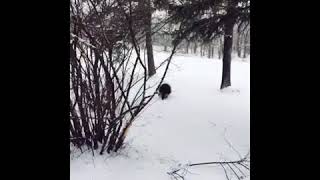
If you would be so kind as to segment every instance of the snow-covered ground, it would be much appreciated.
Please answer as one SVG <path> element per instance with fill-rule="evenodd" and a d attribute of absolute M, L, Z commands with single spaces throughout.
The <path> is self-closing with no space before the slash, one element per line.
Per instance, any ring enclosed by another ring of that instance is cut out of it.
<path fill-rule="evenodd" d="M 117 154 L 109 154 L 92 156 L 89 151 L 78 156 L 76 152 L 70 155 L 70 180 L 171 180 L 167 173 L 170 169 L 178 164 L 225 160 L 239 160 L 239 153 L 243 156 L 248 153 L 250 146 L 250 60 L 233 59 L 231 70 L 232 74 L 232 87 L 221 92 L 219 88 L 221 80 L 222 68 L 221 60 L 203 58 L 193 55 L 175 55 L 165 81 L 171 84 L 173 91 L 169 98 L 163 101 L 156 96 L 137 119 L 131 128 L 126 140 L 125 148 Z M 208 165 L 206 166 L 196 166 L 189 169 L 190 173 L 186 176 L 186 180 L 226 180 L 223 169 L 218 166 Z M 155 52 L 156 64 L 168 57 L 168 53 L 160 52 Z"/>

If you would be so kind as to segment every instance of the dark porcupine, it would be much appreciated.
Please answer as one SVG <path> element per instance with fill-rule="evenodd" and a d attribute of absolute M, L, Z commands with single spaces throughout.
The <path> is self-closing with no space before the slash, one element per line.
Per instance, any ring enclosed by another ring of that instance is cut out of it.
<path fill-rule="evenodd" d="M 171 92 L 171 86 L 169 84 L 165 83 L 163 85 L 162 83 L 160 87 L 159 88 L 159 95 L 162 99 L 162 100 L 167 98 L 168 96 Z"/>

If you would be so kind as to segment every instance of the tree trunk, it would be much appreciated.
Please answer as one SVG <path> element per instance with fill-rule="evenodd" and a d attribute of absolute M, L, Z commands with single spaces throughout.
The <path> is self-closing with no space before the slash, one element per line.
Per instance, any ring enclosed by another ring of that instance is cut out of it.
<path fill-rule="evenodd" d="M 211 56 L 211 43 L 208 43 L 208 57 L 210 60 Z"/>
<path fill-rule="evenodd" d="M 211 49 L 212 54 L 212 58 L 214 58 L 214 46 L 216 45 L 212 44 L 212 51 Z"/>
<path fill-rule="evenodd" d="M 147 13 L 146 20 L 146 45 L 147 51 L 148 69 L 148 75 L 151 76 L 155 74 L 156 72 L 154 61 L 153 53 L 152 38 L 152 34 L 151 21 L 152 17 L 151 6 L 151 0 L 147 0 L 146 9 L 146 15 Z"/>
<path fill-rule="evenodd" d="M 240 59 L 241 56 L 241 35 L 242 34 L 238 33 L 237 44 L 237 54 Z"/>
<path fill-rule="evenodd" d="M 223 53 L 223 57 L 222 62 L 223 66 L 222 75 L 222 79 L 220 89 L 222 89 L 231 86 L 231 58 L 233 39 L 233 28 L 235 23 L 233 18 L 230 18 L 225 24 L 224 46 Z"/>
<path fill-rule="evenodd" d="M 246 58 L 246 56 L 248 52 L 247 53 L 248 49 L 247 51 L 248 47 L 247 48 L 248 40 L 248 32 L 249 32 L 248 30 L 245 34 L 244 39 L 244 47 L 243 58 Z"/>
<path fill-rule="evenodd" d="M 221 59 L 222 56 L 223 46 L 222 38 L 219 38 L 219 42 L 218 53 L 218 59 Z"/>
<path fill-rule="evenodd" d="M 234 53 L 237 49 L 237 43 L 236 43 L 238 38 L 238 34 L 233 34 L 233 45 L 232 50 Z"/>
<path fill-rule="evenodd" d="M 189 50 L 190 42 L 191 41 L 187 40 L 186 49 L 185 48 L 185 53 L 188 54 Z"/>
<path fill-rule="evenodd" d="M 194 42 L 194 46 L 193 53 L 196 54 L 197 52 L 197 42 L 196 41 Z"/>

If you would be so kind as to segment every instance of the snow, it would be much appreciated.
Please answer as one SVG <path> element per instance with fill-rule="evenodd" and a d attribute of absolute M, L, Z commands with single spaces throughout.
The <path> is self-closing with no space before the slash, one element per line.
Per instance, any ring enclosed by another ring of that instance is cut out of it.
<path fill-rule="evenodd" d="M 117 154 L 96 155 L 92 158 L 92 152 L 88 151 L 82 154 L 75 152 L 71 153 L 70 176 L 71 180 L 157 180 L 170 180 L 170 176 L 166 173 L 172 168 L 180 164 L 225 160 L 238 160 L 240 155 L 245 156 L 250 149 L 250 65 L 249 58 L 245 60 L 238 58 L 233 58 L 231 70 L 232 75 L 231 79 L 232 87 L 223 90 L 219 89 L 221 80 L 222 68 L 221 60 L 203 58 L 198 56 L 178 54 L 174 56 L 165 81 L 172 85 L 172 94 L 163 102 L 159 97 L 155 97 L 141 114 L 137 118 L 130 130 L 125 143 L 125 147 Z M 226 180 L 223 169 L 216 165 L 206 165 L 188 168 L 191 173 L 186 175 L 186 180 L 207 180 L 211 179 Z M 169 56 L 169 53 L 154 51 L 156 66 Z"/>

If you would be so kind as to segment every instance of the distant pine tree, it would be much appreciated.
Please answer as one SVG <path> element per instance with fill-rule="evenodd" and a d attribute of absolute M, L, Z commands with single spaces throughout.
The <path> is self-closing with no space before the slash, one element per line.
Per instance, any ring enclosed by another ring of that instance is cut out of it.
<path fill-rule="evenodd" d="M 179 4 L 168 3 L 169 13 L 173 18 L 175 23 L 180 23 L 180 29 L 173 34 L 175 35 L 174 42 L 175 44 L 180 43 L 183 39 L 190 38 L 199 38 L 206 42 L 211 42 L 211 40 L 219 36 L 223 35 L 224 39 L 223 50 L 223 58 L 222 60 L 223 64 L 222 79 L 220 88 L 222 89 L 231 85 L 231 57 L 233 41 L 233 31 L 235 24 L 239 24 L 238 29 L 242 29 L 250 23 L 250 0 L 191 0 L 187 1 L 183 1 Z M 163 0 L 160 0 L 164 5 Z"/>

